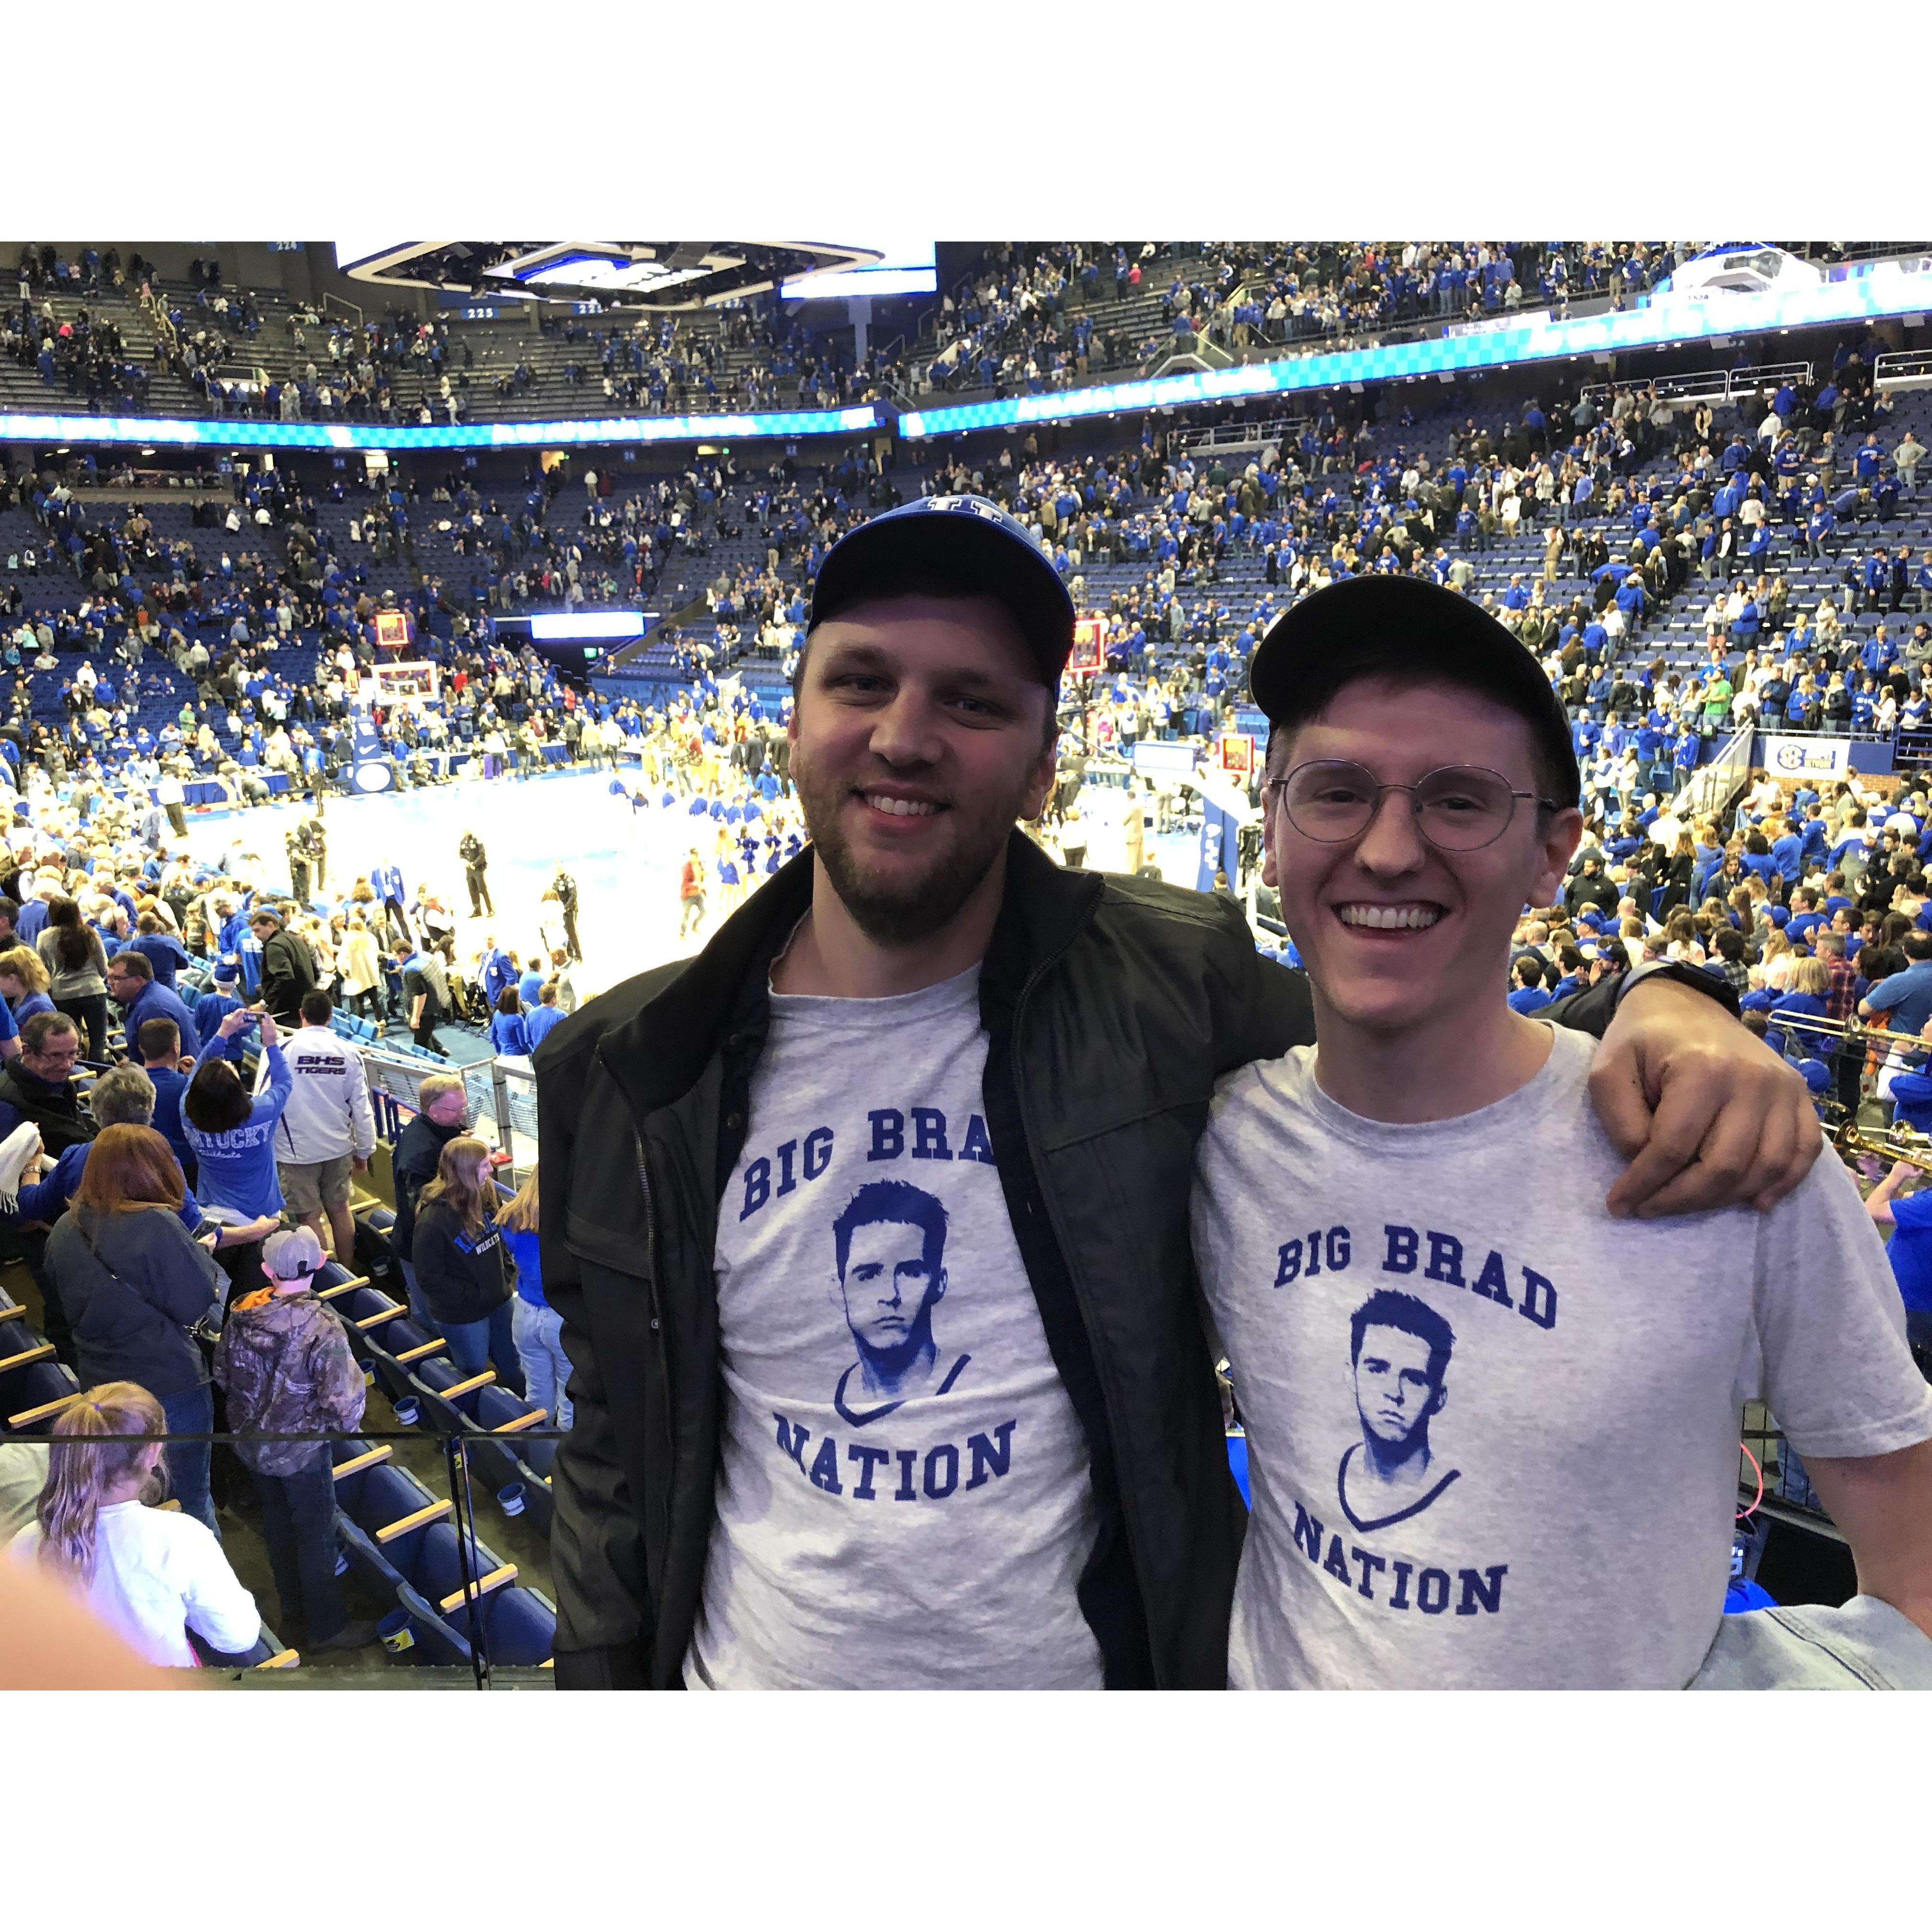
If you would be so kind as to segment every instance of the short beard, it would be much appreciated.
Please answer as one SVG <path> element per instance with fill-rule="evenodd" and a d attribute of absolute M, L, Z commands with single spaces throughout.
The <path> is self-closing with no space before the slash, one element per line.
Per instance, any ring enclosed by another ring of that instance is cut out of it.
<path fill-rule="evenodd" d="M 941 931 L 957 916 L 1003 854 L 1024 801 L 1022 791 L 974 812 L 956 804 L 949 812 L 963 835 L 958 845 L 922 877 L 891 885 L 868 877 L 856 860 L 838 825 L 838 809 L 850 794 L 844 783 L 820 782 L 808 761 L 801 761 L 794 752 L 792 771 L 808 832 L 836 892 L 861 932 L 874 944 L 884 947 L 903 946 L 925 940 Z"/>

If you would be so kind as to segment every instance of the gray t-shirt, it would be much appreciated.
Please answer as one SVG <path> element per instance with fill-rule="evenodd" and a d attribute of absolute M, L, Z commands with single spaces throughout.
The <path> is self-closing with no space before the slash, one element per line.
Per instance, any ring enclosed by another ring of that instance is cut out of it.
<path fill-rule="evenodd" d="M 1346 1112 L 1318 1088 L 1312 1048 L 1242 1069 L 1220 1083 L 1196 1162 L 1195 1249 L 1246 1426 L 1253 1506 L 1231 1623 L 1229 1678 L 1234 1688 L 1682 1687 L 1697 1672 L 1718 1628 L 1728 1580 L 1743 1403 L 1766 1400 L 1801 1454 L 1832 1458 L 1885 1454 L 1932 1436 L 1932 1396 L 1904 1343 L 1902 1306 L 1880 1240 L 1842 1164 L 1828 1157 L 1770 1213 L 1738 1209 L 1652 1222 L 1612 1220 L 1603 1202 L 1623 1164 L 1590 1109 L 1586 1085 L 1592 1042 L 1558 1029 L 1546 1066 L 1517 1093 L 1469 1116 L 1425 1125 L 1384 1125 Z"/>
<path fill-rule="evenodd" d="M 726 1413 L 715 1528 L 685 1674 L 688 1685 L 718 1688 L 1097 1688 L 1102 1660 L 1076 1594 L 1097 1532 L 1087 1444 L 1056 1368 L 1012 1228 L 986 1124 L 982 1087 L 986 1054 L 976 969 L 914 994 L 872 1000 L 774 995 L 770 1032 L 753 1080 L 746 1142 L 719 1209 L 716 1265 Z"/>

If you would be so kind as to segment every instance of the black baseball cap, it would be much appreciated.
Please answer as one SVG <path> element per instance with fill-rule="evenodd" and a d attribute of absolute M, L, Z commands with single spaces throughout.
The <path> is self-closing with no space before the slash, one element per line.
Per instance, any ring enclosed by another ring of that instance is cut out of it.
<path fill-rule="evenodd" d="M 1255 703 L 1274 724 L 1304 722 L 1322 709 L 1343 686 L 1361 674 L 1384 670 L 1440 679 L 1475 689 L 1522 715 L 1562 784 L 1561 805 L 1574 806 L 1580 798 L 1581 782 L 1567 712 L 1537 659 L 1499 622 L 1460 594 L 1424 580 L 1392 575 L 1344 578 L 1300 600 L 1271 624 L 1256 647 L 1250 668 L 1249 687 Z"/>
<path fill-rule="evenodd" d="M 824 558 L 814 585 L 809 623 L 812 628 L 862 603 L 901 577 L 925 577 L 958 594 L 983 596 L 999 603 L 1012 616 L 1049 688 L 1057 688 L 1070 654 L 1076 618 L 1072 601 L 1048 558 L 1024 526 L 995 502 L 973 494 L 927 496 L 872 518 L 840 540 Z"/>

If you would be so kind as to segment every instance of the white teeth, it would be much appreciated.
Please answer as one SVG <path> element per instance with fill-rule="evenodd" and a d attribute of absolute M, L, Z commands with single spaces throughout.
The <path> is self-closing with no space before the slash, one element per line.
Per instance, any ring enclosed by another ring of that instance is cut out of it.
<path fill-rule="evenodd" d="M 874 794 L 866 794 L 866 802 L 874 808 L 893 815 L 909 816 L 932 816 L 938 810 L 937 806 L 929 802 L 896 798 Z"/>
<path fill-rule="evenodd" d="M 1365 904 L 1343 905 L 1336 909 L 1339 919 L 1348 926 L 1384 929 L 1422 929 L 1434 926 L 1442 915 L 1436 908 L 1419 905 L 1394 905 Z"/>

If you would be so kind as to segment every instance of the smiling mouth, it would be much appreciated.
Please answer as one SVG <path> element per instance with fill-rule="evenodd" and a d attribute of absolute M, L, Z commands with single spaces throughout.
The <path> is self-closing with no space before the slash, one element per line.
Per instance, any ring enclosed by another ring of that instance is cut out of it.
<path fill-rule="evenodd" d="M 1425 930 L 1437 923 L 1444 915 L 1444 908 L 1431 904 L 1412 902 L 1404 904 L 1349 903 L 1333 908 L 1336 916 L 1345 926 L 1362 930 L 1399 932 Z"/>
<path fill-rule="evenodd" d="M 887 815 L 903 818 L 926 818 L 936 815 L 946 808 L 935 801 L 899 796 L 876 792 L 860 791 L 856 794 L 867 807 Z"/>

